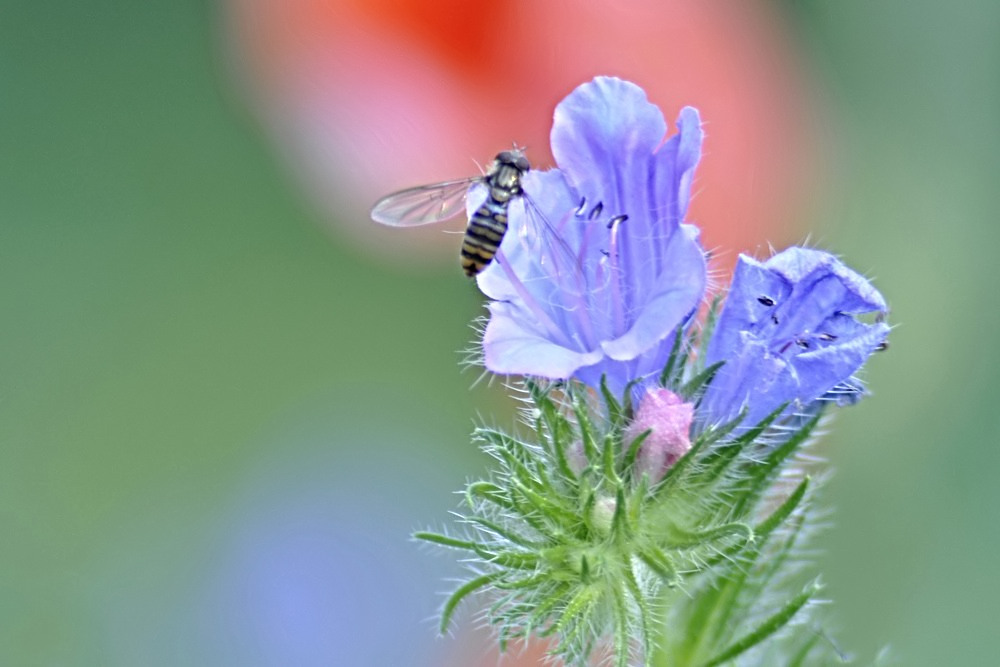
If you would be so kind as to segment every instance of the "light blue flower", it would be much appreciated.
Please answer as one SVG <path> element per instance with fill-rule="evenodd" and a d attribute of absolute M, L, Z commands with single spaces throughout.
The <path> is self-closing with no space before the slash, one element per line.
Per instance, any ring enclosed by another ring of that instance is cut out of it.
<path fill-rule="evenodd" d="M 483 340 L 485 366 L 493 372 L 560 379 L 573 378 L 595 387 L 605 375 L 611 389 L 619 394 L 630 381 L 659 373 L 666 361 L 678 327 L 686 323 L 703 298 L 706 280 L 705 260 L 696 228 L 684 223 L 694 171 L 699 160 L 703 135 L 697 110 L 685 107 L 677 120 L 678 133 L 665 140 L 667 128 L 663 115 L 638 86 L 616 78 L 600 77 L 577 88 L 557 106 L 550 140 L 558 169 L 529 172 L 522 181 L 527 198 L 511 203 L 509 229 L 495 261 L 477 277 L 480 288 L 492 301 Z M 482 188 L 469 193 L 470 211 L 484 199 Z"/>
<path fill-rule="evenodd" d="M 703 424 L 731 420 L 746 408 L 745 424 L 755 424 L 788 401 L 788 413 L 813 411 L 817 400 L 835 400 L 839 403 L 853 402 L 863 390 L 853 376 L 872 353 L 884 345 L 890 328 L 881 320 L 888 309 L 884 298 L 864 277 L 849 268 L 831 254 L 817 250 L 792 247 L 763 262 L 741 255 L 715 333 L 708 347 L 706 363 L 725 362 L 712 381 L 699 407 L 699 419 Z M 854 316 L 875 312 L 874 322 L 864 323 Z"/>

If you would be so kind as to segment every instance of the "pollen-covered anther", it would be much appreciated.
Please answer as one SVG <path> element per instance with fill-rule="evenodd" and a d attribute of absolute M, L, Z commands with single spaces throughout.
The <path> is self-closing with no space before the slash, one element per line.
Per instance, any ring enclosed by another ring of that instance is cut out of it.
<path fill-rule="evenodd" d="M 636 462 L 638 474 L 647 474 L 652 481 L 658 481 L 672 465 L 691 448 L 690 433 L 694 415 L 694 404 L 685 402 L 680 396 L 665 388 L 657 388 L 646 392 L 641 400 L 635 418 L 626 430 L 625 439 L 626 446 L 646 431 L 650 431 L 640 446 Z"/>

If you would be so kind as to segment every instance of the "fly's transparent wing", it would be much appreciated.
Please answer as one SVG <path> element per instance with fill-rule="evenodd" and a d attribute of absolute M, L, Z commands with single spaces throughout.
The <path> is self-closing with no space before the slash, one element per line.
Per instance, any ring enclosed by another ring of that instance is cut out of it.
<path fill-rule="evenodd" d="M 520 256 L 519 267 L 523 274 L 521 280 L 527 282 L 538 280 L 543 284 L 558 284 L 560 289 L 567 294 L 582 295 L 589 289 L 580 252 L 582 248 L 574 250 L 566 240 L 569 225 L 574 222 L 571 209 L 558 221 L 552 222 L 528 194 L 524 192 L 512 206 L 521 205 L 525 222 L 516 231 L 516 246 L 512 249 Z M 560 277 L 558 281 L 551 280 L 556 276 Z M 553 304 L 560 299 L 548 302 Z"/>
<path fill-rule="evenodd" d="M 398 227 L 418 226 L 447 220 L 465 211 L 464 202 L 469 186 L 481 178 L 468 178 L 459 180 L 410 188 L 387 195 L 376 202 L 370 212 L 373 220 L 384 225 Z"/>

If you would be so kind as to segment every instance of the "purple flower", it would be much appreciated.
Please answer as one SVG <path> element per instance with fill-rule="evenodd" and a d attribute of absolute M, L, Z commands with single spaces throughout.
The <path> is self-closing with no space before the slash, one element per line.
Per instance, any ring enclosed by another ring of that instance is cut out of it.
<path fill-rule="evenodd" d="M 725 362 L 709 386 L 698 410 L 702 422 L 730 421 L 746 408 L 745 425 L 755 424 L 786 402 L 791 402 L 788 413 L 809 411 L 817 400 L 827 399 L 850 403 L 864 389 L 852 378 L 872 352 L 884 345 L 890 328 L 881 319 L 888 309 L 883 297 L 868 281 L 827 252 L 792 247 L 763 262 L 741 255 L 716 329 L 707 351 L 706 364 Z M 876 313 L 874 323 L 860 322 L 854 315 Z"/>
<path fill-rule="evenodd" d="M 563 379 L 572 377 L 596 387 L 605 375 L 611 389 L 619 394 L 630 381 L 658 373 L 666 362 L 676 329 L 686 323 L 704 295 L 706 267 L 696 228 L 682 223 L 689 203 L 691 183 L 700 155 L 702 136 L 698 111 L 689 107 L 680 111 L 677 134 L 664 141 L 667 128 L 663 116 L 637 85 L 615 78 L 600 77 L 577 88 L 557 106 L 550 140 L 558 169 L 529 172 L 522 181 L 527 197 L 510 204 L 508 231 L 495 261 L 477 277 L 480 289 L 493 300 L 483 342 L 486 367 L 493 372 Z M 483 200 L 484 192 L 474 188 L 469 197 L 470 211 Z"/>

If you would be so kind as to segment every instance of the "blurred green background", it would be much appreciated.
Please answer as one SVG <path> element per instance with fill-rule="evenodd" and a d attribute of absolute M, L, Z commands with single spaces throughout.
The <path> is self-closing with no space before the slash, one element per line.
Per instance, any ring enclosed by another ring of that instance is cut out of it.
<path fill-rule="evenodd" d="M 480 299 L 451 263 L 420 270 L 365 258 L 323 227 L 259 129 L 221 64 L 217 9 L 197 2 L 143 3 L 0 2 L 0 653 L 0 664 L 76 665 L 279 664 L 460 664 L 454 641 L 433 639 L 433 614 L 452 564 L 407 542 L 408 531 L 444 521 L 462 482 L 485 466 L 466 438 L 476 413 L 506 424 L 512 412 L 499 387 L 468 389 L 475 374 L 458 372 L 456 350 L 467 347 Z M 802 227 L 874 278 L 893 306 L 893 348 L 869 364 L 874 397 L 841 415 L 822 449 L 838 471 L 828 488 L 836 527 L 823 536 L 823 572 L 840 621 L 839 642 L 866 665 L 886 643 L 902 665 L 996 664 L 991 628 L 1000 611 L 996 564 L 1000 414 L 994 409 L 998 363 L 996 290 L 986 270 L 995 264 L 1000 156 L 1000 4 L 994 2 L 804 1 L 781 3 L 835 120 L 830 207 Z"/>

